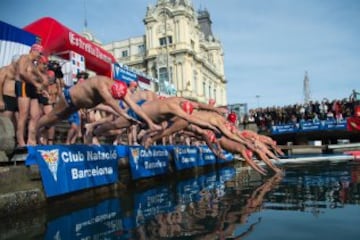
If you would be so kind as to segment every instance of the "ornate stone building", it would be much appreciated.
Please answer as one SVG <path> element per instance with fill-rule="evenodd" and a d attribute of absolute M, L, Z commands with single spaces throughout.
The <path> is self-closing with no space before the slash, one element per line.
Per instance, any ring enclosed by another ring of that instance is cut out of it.
<path fill-rule="evenodd" d="M 140 37 L 133 37 L 126 40 L 113 42 L 102 47 L 112 53 L 118 62 L 137 69 L 158 80 L 153 83 L 153 91 L 164 93 L 169 95 L 173 94 L 201 102 L 208 102 L 209 99 L 215 99 L 218 105 L 226 105 L 226 81 L 224 71 L 224 55 L 222 46 L 220 41 L 214 37 L 212 32 L 210 15 L 207 10 L 195 11 L 190 0 L 158 0 L 155 6 L 147 6 L 146 15 L 143 21 L 146 29 L 145 35 Z"/>

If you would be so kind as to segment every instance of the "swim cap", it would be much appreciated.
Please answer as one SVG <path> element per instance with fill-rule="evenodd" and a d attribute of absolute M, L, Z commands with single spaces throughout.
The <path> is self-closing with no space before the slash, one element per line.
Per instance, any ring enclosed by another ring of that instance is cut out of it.
<path fill-rule="evenodd" d="M 137 87 L 138 85 L 136 81 L 131 81 L 129 85 L 129 87 Z"/>
<path fill-rule="evenodd" d="M 181 107 L 186 113 L 191 114 L 192 114 L 192 113 L 194 109 L 194 108 L 191 102 L 187 101 L 185 101 L 181 103 Z"/>
<path fill-rule="evenodd" d="M 39 44 L 33 44 L 31 47 L 31 51 L 38 51 L 40 53 L 44 52 L 43 51 L 43 46 Z"/>
<path fill-rule="evenodd" d="M 355 114 L 353 114 L 357 117 L 360 117 L 360 106 L 356 106 L 355 109 Z"/>
<path fill-rule="evenodd" d="M 50 70 L 49 71 L 48 69 L 47 74 L 50 78 L 55 78 L 55 75 L 54 71 Z"/>
<path fill-rule="evenodd" d="M 241 135 L 246 138 L 251 137 L 248 135 L 250 134 L 244 131 L 240 133 L 242 134 Z"/>
<path fill-rule="evenodd" d="M 210 130 L 208 130 L 207 129 L 206 134 L 209 139 L 211 143 L 214 143 L 216 139 L 214 132 Z"/>
<path fill-rule="evenodd" d="M 48 58 L 45 56 L 43 55 L 39 58 L 39 62 L 42 63 L 47 64 L 48 62 Z"/>
<path fill-rule="evenodd" d="M 208 104 L 211 105 L 215 105 L 216 102 L 215 99 L 209 99 L 209 100 Z"/>
<path fill-rule="evenodd" d="M 249 149 L 246 149 L 245 151 L 247 156 L 250 158 L 254 157 L 253 156 L 253 151 Z"/>
<path fill-rule="evenodd" d="M 228 116 L 227 118 L 229 122 L 231 122 L 235 124 L 237 119 L 237 115 L 233 112 L 231 112 Z"/>
<path fill-rule="evenodd" d="M 116 79 L 111 87 L 111 95 L 116 99 L 121 99 L 125 96 L 127 92 L 127 88 L 126 84 L 120 81 L 116 81 Z"/>

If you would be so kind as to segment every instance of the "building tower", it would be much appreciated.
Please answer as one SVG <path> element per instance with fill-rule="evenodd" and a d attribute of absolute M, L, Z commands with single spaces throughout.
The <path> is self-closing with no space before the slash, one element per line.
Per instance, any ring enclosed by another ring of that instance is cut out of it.
<path fill-rule="evenodd" d="M 145 26 L 145 35 L 138 37 L 132 37 L 126 40 L 118 41 L 113 42 L 104 46 L 105 49 L 113 54 L 117 61 L 130 67 L 135 68 L 156 79 L 157 82 L 152 83 L 154 91 L 171 95 L 175 95 L 201 102 L 208 102 L 209 99 L 215 99 L 218 105 L 226 105 L 226 82 L 224 70 L 224 55 L 221 42 L 214 36 L 211 26 L 211 21 L 209 12 L 205 10 L 197 12 L 193 8 L 191 0 L 158 0 L 154 6 L 148 5 L 143 22 Z"/>
<path fill-rule="evenodd" d="M 309 80 L 308 73 L 309 72 L 305 71 L 305 76 L 303 82 L 303 89 L 304 101 L 305 105 L 307 102 L 308 104 L 311 99 L 310 83 Z"/>

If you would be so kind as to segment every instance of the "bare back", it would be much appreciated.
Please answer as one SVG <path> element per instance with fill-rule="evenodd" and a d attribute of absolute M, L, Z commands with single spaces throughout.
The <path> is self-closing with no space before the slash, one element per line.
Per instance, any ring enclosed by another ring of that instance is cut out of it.
<path fill-rule="evenodd" d="M 99 104 L 104 102 L 104 93 L 110 97 L 111 97 L 110 92 L 111 85 L 114 83 L 114 80 L 104 76 L 96 76 L 86 80 L 86 82 L 76 85 L 71 88 L 70 93 L 72 101 L 76 107 L 81 108 L 93 108 Z"/>
<path fill-rule="evenodd" d="M 139 90 L 137 91 L 131 95 L 131 99 L 135 102 L 138 102 L 142 100 L 151 101 L 158 100 L 158 95 L 155 93 L 151 91 L 143 90 Z"/>
<path fill-rule="evenodd" d="M 225 124 L 226 123 L 226 119 L 220 115 L 214 112 L 209 111 L 205 111 L 202 110 L 198 111 L 194 111 L 193 114 L 196 117 L 207 121 L 211 123 L 212 124 L 217 126 L 221 124 Z"/>
<path fill-rule="evenodd" d="M 181 103 L 185 101 L 186 101 L 186 99 L 179 97 L 170 97 L 168 98 L 162 99 L 158 99 L 151 101 L 149 101 L 143 104 L 142 107 L 144 110 L 154 121 L 159 122 L 166 120 L 168 120 L 173 117 L 178 116 L 183 118 L 184 116 L 188 115 L 181 107 Z"/>
<path fill-rule="evenodd" d="M 190 101 L 180 97 L 171 97 L 160 100 L 156 100 L 147 102 L 141 106 L 146 113 L 154 122 L 159 123 L 166 120 L 170 120 L 175 117 L 179 117 L 189 122 L 209 129 L 216 130 L 216 125 L 212 125 L 205 119 L 201 119 L 187 112 L 183 109 L 182 104 L 188 101 Z"/>

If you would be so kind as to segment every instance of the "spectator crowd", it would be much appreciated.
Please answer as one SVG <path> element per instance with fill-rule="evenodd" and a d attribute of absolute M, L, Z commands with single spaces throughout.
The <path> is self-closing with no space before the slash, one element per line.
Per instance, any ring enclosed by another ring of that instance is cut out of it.
<path fill-rule="evenodd" d="M 349 97 L 341 100 L 337 99 L 331 100 L 325 98 L 321 101 L 309 101 L 309 103 L 288 105 L 281 107 L 270 107 L 251 109 L 249 110 L 249 114 L 244 116 L 241 123 L 246 130 L 247 125 L 255 123 L 259 132 L 266 132 L 270 130 L 272 126 L 286 124 L 294 124 L 304 122 L 316 122 L 324 120 L 333 120 L 338 122 L 354 115 L 354 109 L 357 103 L 356 98 L 352 95 Z"/>

